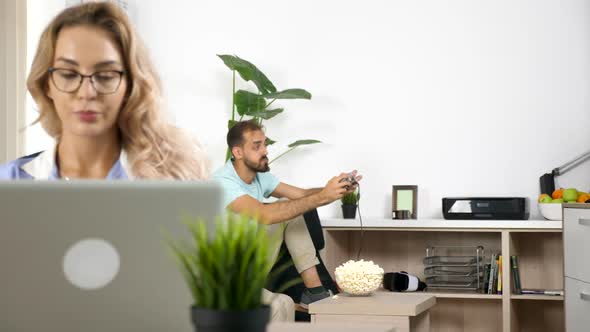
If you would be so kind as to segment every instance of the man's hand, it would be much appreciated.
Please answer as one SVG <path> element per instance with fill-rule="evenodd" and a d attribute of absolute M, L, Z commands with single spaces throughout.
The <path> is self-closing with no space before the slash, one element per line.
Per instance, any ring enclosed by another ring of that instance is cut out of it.
<path fill-rule="evenodd" d="M 362 179 L 362 175 L 358 175 L 358 174 L 357 170 L 353 170 L 350 174 L 355 179 L 356 183 L 357 184 L 351 185 L 349 186 L 347 191 L 344 193 L 347 194 L 352 193 L 356 191 L 357 190 L 359 181 Z"/>
<path fill-rule="evenodd" d="M 347 192 L 346 188 L 349 184 L 349 182 L 344 180 L 348 177 L 348 173 L 341 173 L 340 175 L 332 178 L 320 192 L 319 194 L 322 200 L 322 205 L 328 204 L 341 198 Z"/>

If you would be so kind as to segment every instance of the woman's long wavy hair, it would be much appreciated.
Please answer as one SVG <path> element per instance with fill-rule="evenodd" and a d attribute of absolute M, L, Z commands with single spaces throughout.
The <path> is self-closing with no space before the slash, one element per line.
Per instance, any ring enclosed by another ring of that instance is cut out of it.
<path fill-rule="evenodd" d="M 38 106 L 40 114 L 35 123 L 39 122 L 48 134 L 59 142 L 62 128 L 53 103 L 47 94 L 49 76 L 48 69 L 52 66 L 57 38 L 61 29 L 72 26 L 85 25 L 96 27 L 107 31 L 118 45 L 124 59 L 125 73 L 128 84 L 125 100 L 117 121 L 123 148 L 127 154 L 133 177 L 147 179 L 203 179 L 208 176 L 209 162 L 199 144 L 186 133 L 166 121 L 161 106 L 161 84 L 158 76 L 143 44 L 134 30 L 126 14 L 115 5 L 107 2 L 91 2 L 66 9 L 53 19 L 41 36 L 27 81 L 27 87 Z"/>

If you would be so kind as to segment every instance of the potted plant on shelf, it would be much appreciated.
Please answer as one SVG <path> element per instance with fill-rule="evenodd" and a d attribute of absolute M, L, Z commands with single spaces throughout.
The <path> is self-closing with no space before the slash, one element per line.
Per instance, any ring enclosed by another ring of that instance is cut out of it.
<path fill-rule="evenodd" d="M 261 303 L 262 291 L 274 263 L 267 257 L 271 241 L 278 240 L 268 236 L 265 227 L 260 227 L 256 221 L 248 217 L 228 213 L 226 217 L 217 219 L 214 230 L 209 230 L 206 222 L 202 220 L 185 220 L 190 232 L 191 241 L 174 240 L 168 235 L 168 244 L 178 263 L 179 268 L 191 292 L 194 303 L 191 309 L 191 317 L 196 332 L 234 332 L 241 331 L 264 332 L 270 317 L 270 307 Z"/>
<path fill-rule="evenodd" d="M 360 194 L 355 191 L 351 193 L 345 194 L 342 198 L 341 197 L 343 218 L 346 219 L 355 219 L 356 217 L 356 211 L 358 206 L 358 202 L 360 197 Z"/>
<path fill-rule="evenodd" d="M 283 112 L 283 108 L 269 107 L 278 99 L 311 99 L 311 94 L 307 91 L 303 89 L 289 89 L 278 91 L 272 82 L 255 66 L 251 63 L 234 55 L 218 55 L 227 67 L 232 70 L 233 74 L 232 105 L 232 116 L 228 123 L 228 129 L 232 128 L 236 122 L 244 120 L 252 120 L 261 125 L 264 120 L 269 120 L 274 117 Z M 313 139 L 302 139 L 288 144 L 288 150 L 280 154 L 274 159 L 269 161 L 269 164 L 300 146 L 312 144 L 321 143 L 320 141 Z M 258 91 L 256 93 L 244 90 L 240 90 L 236 91 L 236 71 L 244 81 L 253 81 Z M 267 137 L 266 141 L 266 145 L 273 145 L 276 141 Z M 227 148 L 226 153 L 225 161 L 229 160 L 231 153 Z"/>

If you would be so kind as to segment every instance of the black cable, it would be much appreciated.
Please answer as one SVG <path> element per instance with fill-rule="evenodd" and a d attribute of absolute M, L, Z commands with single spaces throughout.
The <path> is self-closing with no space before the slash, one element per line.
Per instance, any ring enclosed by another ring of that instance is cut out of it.
<path fill-rule="evenodd" d="M 359 214 L 359 218 L 361 230 L 360 240 L 359 244 L 359 248 L 357 254 L 357 261 L 360 260 L 360 255 L 362 251 L 363 241 L 364 235 L 364 231 L 363 227 L 362 218 L 360 207 L 360 195 L 361 193 L 360 188 L 360 184 L 357 183 L 358 189 L 358 196 L 357 209 Z"/>

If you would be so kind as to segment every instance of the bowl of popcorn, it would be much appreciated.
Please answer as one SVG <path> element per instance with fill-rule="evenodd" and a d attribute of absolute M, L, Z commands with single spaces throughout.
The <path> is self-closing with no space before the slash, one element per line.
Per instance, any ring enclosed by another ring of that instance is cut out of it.
<path fill-rule="evenodd" d="M 379 288 L 382 285 L 384 270 L 372 261 L 366 261 L 362 260 L 356 261 L 351 260 L 337 267 L 335 273 L 336 282 L 343 292 L 355 296 L 364 296 L 369 295 Z"/>

